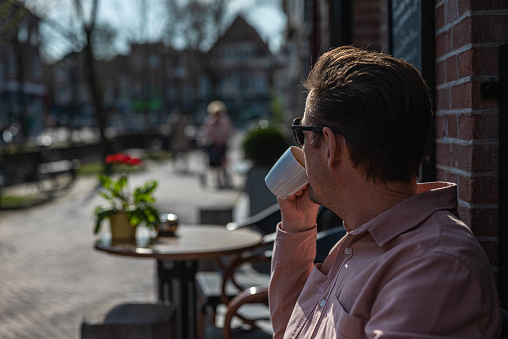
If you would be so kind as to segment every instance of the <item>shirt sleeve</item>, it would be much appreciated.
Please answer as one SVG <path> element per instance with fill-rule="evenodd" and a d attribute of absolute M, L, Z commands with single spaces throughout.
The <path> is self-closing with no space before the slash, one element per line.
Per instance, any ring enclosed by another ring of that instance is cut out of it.
<path fill-rule="evenodd" d="M 425 257 L 415 258 L 393 272 L 387 278 L 388 283 L 381 288 L 372 307 L 370 319 L 365 328 L 368 338 L 429 338 L 425 333 L 433 333 L 432 338 L 497 338 L 500 330 L 499 322 L 500 312 L 498 300 L 494 300 L 488 291 L 496 286 L 486 286 L 485 280 L 465 263 L 452 256 L 445 254 L 428 253 Z"/>
<path fill-rule="evenodd" d="M 269 302 L 271 317 L 274 333 L 274 339 L 283 338 L 285 330 L 289 321 L 299 295 L 313 268 L 313 264 L 316 253 L 316 240 L 317 228 L 315 227 L 304 232 L 296 233 L 290 233 L 286 232 L 280 228 L 281 223 L 279 223 L 272 257 L 271 278 L 269 288 Z"/>

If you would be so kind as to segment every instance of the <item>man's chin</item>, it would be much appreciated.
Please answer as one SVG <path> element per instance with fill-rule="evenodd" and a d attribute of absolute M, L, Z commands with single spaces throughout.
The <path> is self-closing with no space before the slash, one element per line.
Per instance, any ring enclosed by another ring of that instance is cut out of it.
<path fill-rule="evenodd" d="M 321 205 L 321 202 L 320 204 L 319 199 L 315 193 L 311 185 L 309 184 L 308 190 L 308 194 L 309 198 L 312 202 L 316 204 Z"/>

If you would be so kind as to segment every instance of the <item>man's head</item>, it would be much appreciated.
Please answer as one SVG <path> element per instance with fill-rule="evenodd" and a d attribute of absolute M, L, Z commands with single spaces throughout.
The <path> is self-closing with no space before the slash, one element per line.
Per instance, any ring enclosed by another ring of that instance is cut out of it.
<path fill-rule="evenodd" d="M 409 182 L 419 176 L 419 169 L 432 115 L 432 110 L 429 89 L 417 70 L 408 63 L 385 54 L 363 50 L 349 46 L 344 46 L 331 50 L 319 58 L 304 85 L 309 90 L 305 113 L 307 125 L 330 127 L 345 137 L 349 151 L 352 164 L 370 180 Z M 318 147 L 322 137 L 321 133 L 314 133 L 314 139 L 306 141 Z"/>

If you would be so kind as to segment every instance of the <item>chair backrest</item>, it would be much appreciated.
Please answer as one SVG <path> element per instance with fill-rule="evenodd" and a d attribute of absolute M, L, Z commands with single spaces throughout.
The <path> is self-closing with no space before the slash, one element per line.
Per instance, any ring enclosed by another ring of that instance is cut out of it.
<path fill-rule="evenodd" d="M 246 227 L 253 229 L 259 232 L 264 235 L 272 233 L 276 231 L 276 226 L 281 220 L 280 208 L 278 204 L 273 204 L 273 205 L 254 215 L 245 219 L 235 222 L 231 222 L 227 224 L 228 230 L 234 230 L 239 228 Z"/>
<path fill-rule="evenodd" d="M 342 225 L 343 223 L 342 219 L 335 214 L 335 213 L 328 209 L 322 206 L 320 206 L 318 211 L 317 218 L 317 224 L 318 232 L 324 230 L 338 226 Z"/>
<path fill-rule="evenodd" d="M 316 256 L 315 261 L 316 263 L 320 263 L 324 261 L 324 260 L 328 255 L 333 246 L 346 234 L 345 228 L 341 225 L 317 232 Z"/>

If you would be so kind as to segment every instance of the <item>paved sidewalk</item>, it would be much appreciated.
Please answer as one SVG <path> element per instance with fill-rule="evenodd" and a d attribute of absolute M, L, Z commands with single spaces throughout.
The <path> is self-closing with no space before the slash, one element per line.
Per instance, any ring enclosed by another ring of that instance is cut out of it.
<path fill-rule="evenodd" d="M 97 195 L 97 180 L 93 178 L 79 178 L 68 192 L 48 203 L 23 210 L 0 211 L 0 339 L 42 338 L 65 339 L 79 338 L 82 314 L 91 306 L 104 301 L 156 301 L 155 285 L 156 269 L 154 260 L 126 258 L 101 253 L 93 249 L 94 240 L 92 210 L 102 200 Z M 170 162 L 157 163 L 153 162 L 148 163 L 147 170 L 130 176 L 132 185 L 138 185 L 149 178 L 157 179 L 159 183 L 156 195 L 161 212 L 172 212 L 178 215 L 182 225 L 199 222 L 199 209 L 212 206 L 231 205 L 238 201 L 242 194 L 244 178 L 240 175 L 233 176 L 234 188 L 221 190 L 209 186 L 201 187 L 196 172 L 202 164 L 198 153 L 194 153 L 191 160 L 190 173 L 183 175 L 175 172 Z M 230 150 L 232 168 L 241 155 L 237 145 Z"/>

